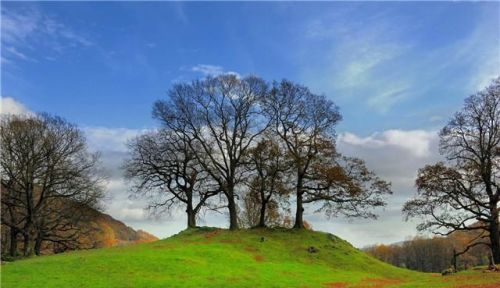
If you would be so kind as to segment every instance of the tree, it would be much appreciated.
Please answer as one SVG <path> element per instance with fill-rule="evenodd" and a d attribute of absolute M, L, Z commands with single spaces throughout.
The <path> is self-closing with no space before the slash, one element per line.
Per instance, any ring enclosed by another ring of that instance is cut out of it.
<path fill-rule="evenodd" d="M 102 172 L 98 168 L 99 155 L 88 152 L 83 134 L 76 126 L 59 117 L 46 114 L 39 115 L 6 116 L 1 119 L 0 126 L 0 142 L 2 147 L 0 161 L 2 176 L 2 224 L 9 226 L 12 233 L 20 233 L 24 238 L 24 255 L 39 254 L 41 241 L 57 241 L 70 240 L 74 234 L 67 231 L 78 231 L 79 214 L 84 212 L 77 207 L 97 207 L 103 195 L 102 185 L 103 181 Z M 59 234 L 58 239 L 54 238 L 55 231 L 66 232 Z M 69 211 L 67 205 L 74 205 Z"/>
<path fill-rule="evenodd" d="M 238 229 L 237 210 L 237 189 L 246 175 L 244 158 L 248 149 L 253 145 L 256 140 L 269 126 L 269 122 L 263 115 L 260 104 L 267 92 L 267 87 L 264 81 L 256 77 L 248 77 L 241 79 L 233 75 L 223 75 L 194 81 L 188 84 L 176 84 L 169 91 L 169 96 L 167 100 L 157 101 L 153 106 L 153 116 L 162 123 L 163 127 L 172 131 L 180 137 L 186 137 L 194 140 L 189 142 L 190 147 L 202 167 L 217 184 L 219 189 L 226 198 L 230 221 L 230 229 Z"/>
<path fill-rule="evenodd" d="M 449 122 L 440 132 L 440 153 L 446 157 L 446 162 L 440 162 L 433 165 L 428 165 L 419 170 L 416 182 L 418 191 L 416 197 L 405 204 L 403 211 L 407 218 L 420 217 L 423 221 L 417 229 L 428 230 L 441 235 L 448 235 L 456 231 L 483 231 L 477 241 L 471 242 L 469 246 L 484 245 L 490 245 L 495 262 L 500 263 L 499 205 L 500 195 L 499 179 L 500 175 L 500 150 L 499 146 L 500 138 L 500 77 L 485 89 L 467 98 L 463 109 L 455 114 Z"/>
<path fill-rule="evenodd" d="M 381 196 L 391 193 L 389 184 L 379 178 L 365 167 L 364 162 L 358 159 L 344 157 L 335 151 L 335 126 L 341 119 L 337 106 L 325 97 L 311 93 L 308 88 L 285 80 L 275 84 L 266 102 L 266 110 L 274 124 L 274 130 L 284 144 L 291 159 L 295 177 L 296 213 L 294 228 L 304 228 L 303 214 L 304 210 L 304 204 L 315 202 L 323 202 L 321 209 L 331 216 L 342 214 L 352 217 L 374 217 L 375 214 L 368 212 L 368 208 L 386 205 Z"/>
<path fill-rule="evenodd" d="M 125 177 L 135 179 L 134 194 L 149 196 L 151 201 L 149 208 L 161 212 L 168 210 L 180 203 L 186 206 L 185 210 L 187 214 L 187 228 L 196 227 L 196 218 L 199 211 L 207 204 L 207 200 L 219 192 L 211 186 L 211 181 L 208 174 L 203 170 L 191 147 L 193 139 L 188 139 L 182 134 L 182 138 L 170 130 L 160 129 L 161 130 L 141 135 L 129 142 L 130 157 L 125 163 Z"/>
<path fill-rule="evenodd" d="M 266 227 L 266 222 L 271 222 L 271 225 L 277 226 L 281 222 L 279 209 L 287 199 L 289 194 L 288 188 L 285 182 L 289 171 L 290 171 L 287 158 L 286 153 L 275 140 L 270 137 L 261 140 L 252 148 L 248 152 L 249 169 L 253 171 L 249 179 L 248 184 L 249 190 L 244 198 L 245 212 L 250 226 Z"/>

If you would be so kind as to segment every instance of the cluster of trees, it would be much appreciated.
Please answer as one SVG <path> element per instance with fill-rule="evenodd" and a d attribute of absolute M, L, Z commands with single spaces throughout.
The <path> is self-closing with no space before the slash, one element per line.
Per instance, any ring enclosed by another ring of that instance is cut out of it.
<path fill-rule="evenodd" d="M 390 184 L 368 169 L 362 159 L 343 156 L 336 149 L 335 128 L 341 117 L 336 105 L 324 96 L 312 93 L 308 88 L 286 80 L 268 83 L 257 77 L 238 78 L 234 75 L 220 75 L 186 83 L 176 84 L 169 90 L 167 99 L 157 101 L 153 106 L 153 116 L 160 124 L 159 128 L 129 141 L 130 154 L 124 165 L 125 176 L 133 182 L 133 196 L 149 198 L 149 209 L 159 213 L 182 207 L 187 213 L 187 227 L 195 227 L 202 210 L 227 211 L 230 230 L 242 227 L 285 226 L 300 229 L 309 227 L 303 216 L 306 204 L 330 217 L 337 216 L 375 218 L 374 208 L 385 206 L 384 196 L 391 194 Z M 378 246 L 371 249 L 372 253 L 393 264 L 426 271 L 439 271 L 452 253 L 454 259 L 461 255 L 490 252 L 490 261 L 500 263 L 500 229 L 499 225 L 500 177 L 500 78 L 496 78 L 490 86 L 466 99 L 465 105 L 440 132 L 440 151 L 447 160 L 420 169 L 416 180 L 417 194 L 404 205 L 403 212 L 407 219 L 417 217 L 423 220 L 417 229 L 430 231 L 448 238 L 416 239 L 399 246 Z M 18 239 L 23 241 L 22 253 L 26 255 L 39 254 L 43 243 L 55 243 L 63 249 L 77 245 L 84 226 L 80 225 L 99 204 L 103 196 L 103 174 L 99 167 L 99 155 L 88 151 L 82 132 L 74 125 L 58 117 L 45 114 L 5 115 L 0 119 L 1 218 L 3 231 L 9 234 L 8 253 L 14 257 L 18 252 Z M 475 236 L 457 240 L 462 231 Z M 482 263 L 481 256 L 469 264 Z M 454 249 L 446 248 L 452 241 Z M 287 214 L 294 211 L 293 219 Z"/>
<path fill-rule="evenodd" d="M 0 141 L 1 147 L 0 156 L 1 178 L 1 218 L 3 231 L 9 235 L 7 252 L 11 256 L 16 256 L 19 252 L 18 244 L 20 237 L 23 243 L 22 254 L 28 256 L 40 253 L 42 245 L 47 242 L 53 243 L 63 250 L 78 244 L 79 235 L 83 232 L 79 224 L 86 218 L 90 207 L 97 207 L 103 196 L 103 179 L 99 170 L 99 155 L 88 152 L 82 132 L 74 125 L 58 117 L 43 114 L 15 115 L 2 116 L 0 124 Z"/>
<path fill-rule="evenodd" d="M 305 87 L 286 80 L 269 84 L 257 77 L 239 78 L 233 75 L 223 75 L 175 85 L 169 90 L 167 99 L 158 101 L 153 105 L 153 117 L 160 122 L 160 128 L 136 138 L 129 143 L 130 155 L 124 165 L 126 177 L 133 180 L 134 196 L 149 198 L 152 211 L 163 211 L 180 207 L 187 212 L 187 227 L 195 227 L 200 211 L 206 209 L 216 210 L 227 209 L 230 229 L 238 229 L 242 224 L 248 226 L 277 226 L 288 220 L 281 212 L 289 210 L 290 198 L 295 204 L 294 228 L 304 228 L 304 206 L 309 205 L 329 216 L 344 215 L 348 217 L 376 217 L 372 208 L 386 205 L 383 197 L 391 193 L 390 184 L 382 180 L 366 167 L 362 160 L 341 155 L 335 148 L 335 126 L 341 119 L 337 106 L 324 96 L 315 94 Z"/>
<path fill-rule="evenodd" d="M 464 250 L 468 246 L 470 241 L 476 237 L 475 233 L 467 232 L 456 232 L 446 237 L 438 236 L 430 238 L 418 236 L 406 241 L 399 243 L 387 245 L 381 244 L 368 247 L 363 250 L 378 259 L 396 266 L 424 272 L 441 272 L 453 266 L 457 269 L 466 269 L 470 267 L 489 264 L 489 249 L 485 246 L 475 246 L 462 255 L 458 256 L 457 253 Z"/>
<path fill-rule="evenodd" d="M 467 98 L 463 109 L 455 114 L 449 122 L 440 132 L 440 153 L 445 156 L 446 161 L 426 166 L 418 171 L 416 183 L 418 191 L 417 195 L 406 203 L 403 209 L 406 218 L 420 218 L 424 221 L 418 226 L 418 230 L 429 230 L 439 235 L 449 235 L 457 231 L 474 231 L 478 233 L 458 254 L 466 253 L 469 249 L 478 246 L 488 246 L 491 250 L 491 256 L 495 263 L 500 263 L 500 228 L 499 224 L 500 180 L 500 78 L 497 78 L 485 89 Z"/>

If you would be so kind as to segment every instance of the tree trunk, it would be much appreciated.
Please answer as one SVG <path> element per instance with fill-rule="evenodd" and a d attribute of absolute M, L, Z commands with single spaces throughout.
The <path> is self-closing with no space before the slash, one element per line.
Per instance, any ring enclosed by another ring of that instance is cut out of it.
<path fill-rule="evenodd" d="M 35 233 L 34 233 L 32 224 L 27 224 L 25 228 L 24 237 L 24 243 L 23 252 L 24 256 L 30 256 L 34 255 L 34 247 L 35 245 L 34 240 L 35 236 L 34 238 Z"/>
<path fill-rule="evenodd" d="M 260 211 L 260 215 L 258 227 L 266 227 L 265 220 L 265 216 L 267 203 L 264 198 L 263 200 L 262 198 L 262 202 Z"/>
<path fill-rule="evenodd" d="M 489 236 L 491 245 L 491 249 L 495 263 L 500 263 L 500 240 L 499 219 L 499 212 L 495 205 L 492 209 L 492 220 L 490 223 L 489 232 Z"/>
<path fill-rule="evenodd" d="M 9 256 L 15 257 L 17 254 L 17 237 L 18 233 L 17 229 L 15 229 L 11 227 L 10 230 Z"/>
<path fill-rule="evenodd" d="M 42 242 L 42 237 L 39 235 L 36 240 L 35 242 L 34 249 L 35 254 L 38 256 L 40 255 Z"/>
<path fill-rule="evenodd" d="M 234 187 L 230 187 L 227 192 L 226 196 L 227 196 L 230 221 L 230 225 L 229 229 L 231 230 L 235 230 L 239 229 L 237 217 L 237 208 L 234 195 Z"/>
<path fill-rule="evenodd" d="M 31 242 L 29 233 L 24 233 L 23 236 L 24 236 L 23 247 L 23 256 L 29 256 L 30 252 L 30 242 Z"/>
<path fill-rule="evenodd" d="M 453 256 L 452 263 L 454 271 L 455 272 L 459 271 L 457 269 L 457 255 L 455 247 L 453 250 Z"/>
<path fill-rule="evenodd" d="M 303 177 L 300 172 L 299 172 L 297 176 L 296 198 L 296 212 L 295 223 L 293 227 L 293 228 L 298 229 L 302 229 L 304 228 L 303 217 L 303 213 L 304 211 L 302 199 L 303 191 Z"/>
<path fill-rule="evenodd" d="M 297 199 L 296 212 L 295 223 L 293 227 L 293 228 L 298 229 L 303 229 L 304 227 L 303 218 L 303 214 L 304 210 L 302 200 L 302 193 L 297 193 Z"/>
<path fill-rule="evenodd" d="M 186 211 L 187 215 L 187 227 L 190 228 L 195 228 L 196 226 L 196 214 L 192 206 L 192 203 L 189 203 L 188 202 Z"/>

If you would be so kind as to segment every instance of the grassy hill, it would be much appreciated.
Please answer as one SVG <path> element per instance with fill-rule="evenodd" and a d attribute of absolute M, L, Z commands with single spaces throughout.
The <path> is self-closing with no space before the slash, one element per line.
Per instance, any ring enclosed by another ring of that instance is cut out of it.
<path fill-rule="evenodd" d="M 18 261 L 2 265 L 2 287 L 184 287 L 398 287 L 486 287 L 490 288 L 499 287 L 493 283 L 500 283 L 500 273 L 485 273 L 474 271 L 443 277 L 437 274 L 425 274 L 394 267 L 379 261 L 354 248 L 347 242 L 331 234 L 307 231 L 256 229 L 231 232 L 226 230 L 207 228 L 187 230 L 167 239 L 154 242 L 127 246 L 72 252 Z M 315 252 L 308 251 L 311 246 Z"/>

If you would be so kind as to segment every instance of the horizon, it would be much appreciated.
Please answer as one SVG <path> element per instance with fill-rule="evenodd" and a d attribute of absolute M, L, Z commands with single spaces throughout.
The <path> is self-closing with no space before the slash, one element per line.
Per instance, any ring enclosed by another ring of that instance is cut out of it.
<path fill-rule="evenodd" d="M 126 141 L 159 125 L 151 116 L 153 101 L 166 98 L 166 91 L 175 83 L 227 73 L 243 76 L 256 75 L 268 81 L 288 79 L 306 86 L 316 93 L 325 95 L 339 106 L 343 119 L 337 127 L 337 145 L 341 153 L 366 159 L 367 166 L 393 185 L 387 208 L 378 210 L 379 219 L 328 219 L 308 208 L 304 217 L 317 230 L 333 233 L 359 247 L 380 243 L 386 244 L 399 242 L 417 234 L 416 221 L 405 222 L 401 212 L 402 204 L 415 194 L 414 181 L 418 169 L 440 159 L 437 133 L 463 104 L 465 98 L 487 86 L 492 79 L 500 75 L 500 29 L 499 2 L 381 3 L 261 3 L 176 3 L 46 3 L 2 2 L 1 37 L 1 113 L 46 112 L 60 116 L 77 125 L 84 131 L 91 149 L 102 153 L 103 166 L 109 171 L 110 178 L 106 188 L 110 197 L 105 203 L 105 212 L 135 229 L 141 229 L 163 239 L 185 228 L 185 215 L 181 210 L 154 220 L 144 211 L 145 201 L 129 198 L 128 187 L 120 167 L 127 154 Z M 225 215 L 207 213 L 200 226 L 228 227 Z"/>

